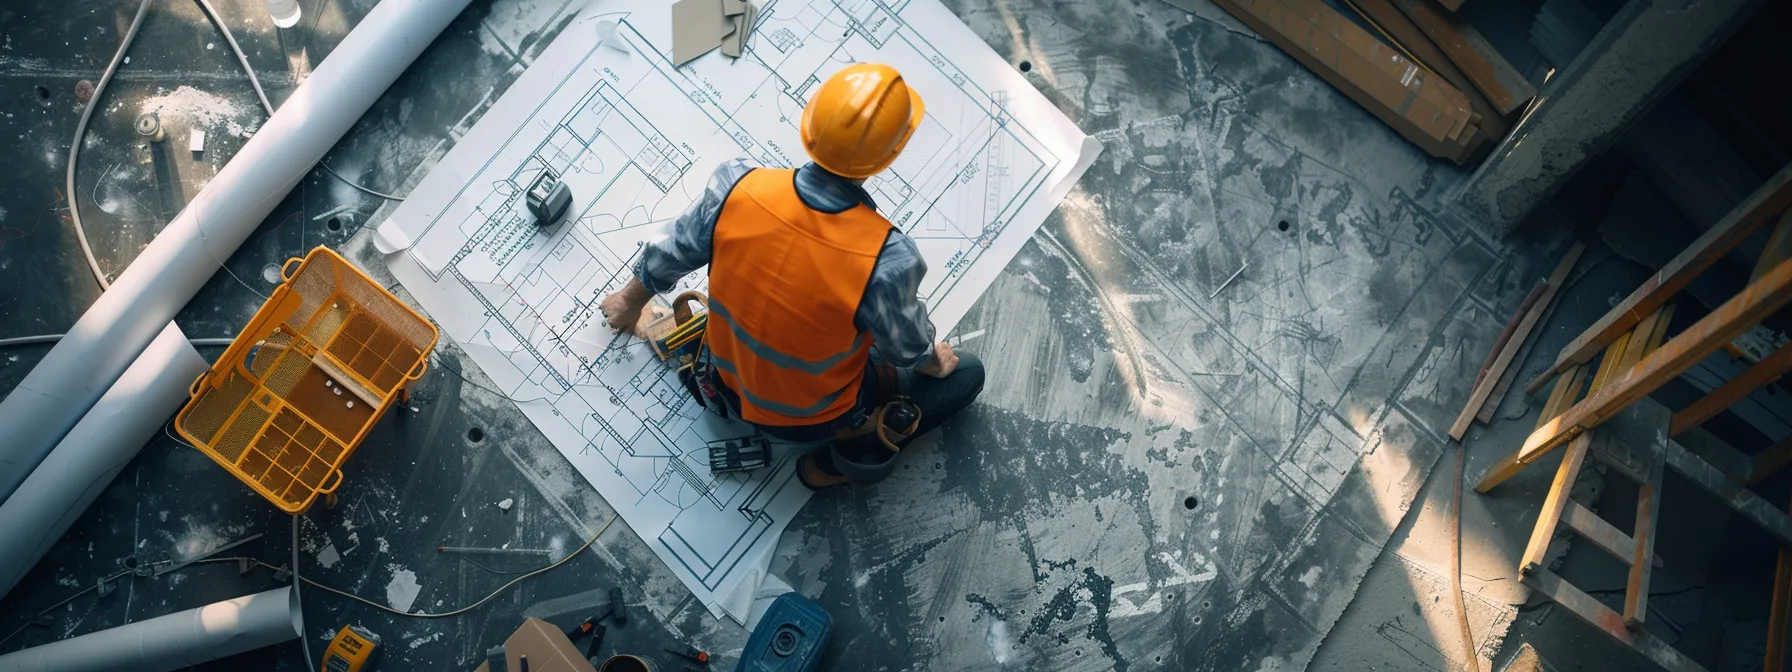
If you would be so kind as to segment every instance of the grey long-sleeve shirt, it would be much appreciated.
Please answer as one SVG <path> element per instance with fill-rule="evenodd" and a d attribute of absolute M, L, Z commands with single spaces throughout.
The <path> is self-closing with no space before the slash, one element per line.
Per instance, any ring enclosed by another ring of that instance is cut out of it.
<path fill-rule="evenodd" d="M 878 357 L 892 366 L 911 370 L 931 360 L 935 331 L 924 304 L 917 298 L 918 289 L 927 269 L 913 240 L 894 227 L 883 244 L 855 316 L 855 327 L 873 336 Z M 634 270 L 638 280 L 655 294 L 669 291 L 680 278 L 711 261 L 714 228 L 726 199 L 738 181 L 755 167 L 742 158 L 723 163 L 714 171 L 702 196 L 645 247 Z M 876 204 L 858 184 L 830 173 L 811 163 L 798 169 L 795 182 L 798 195 L 808 207 L 824 212 L 841 212 L 862 202 L 876 210 Z"/>

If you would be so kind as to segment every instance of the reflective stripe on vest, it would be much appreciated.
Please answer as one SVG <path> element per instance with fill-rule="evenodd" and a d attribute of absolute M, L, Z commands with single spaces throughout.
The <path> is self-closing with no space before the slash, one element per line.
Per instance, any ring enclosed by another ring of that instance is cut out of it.
<path fill-rule="evenodd" d="M 831 420 L 849 411 L 857 401 L 872 340 L 854 325 L 857 307 L 892 225 L 863 203 L 841 213 L 818 212 L 806 206 L 796 194 L 793 170 L 761 169 L 751 171 L 734 186 L 718 217 L 713 238 L 707 345 L 723 381 L 741 397 L 743 418 L 756 424 L 782 426 L 815 424 Z"/>

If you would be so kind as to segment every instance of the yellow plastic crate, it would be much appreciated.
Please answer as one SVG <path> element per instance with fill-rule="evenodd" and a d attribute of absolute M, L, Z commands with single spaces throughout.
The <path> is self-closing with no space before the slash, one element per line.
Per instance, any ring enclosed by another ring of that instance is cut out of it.
<path fill-rule="evenodd" d="M 176 418 L 175 427 L 183 437 L 280 509 L 290 513 L 304 513 L 319 495 L 331 495 L 342 482 L 340 467 L 380 417 L 427 368 L 427 356 L 439 337 L 434 326 L 336 253 L 320 245 L 302 259 L 292 258 L 282 268 L 283 281 L 216 363 L 191 386 L 192 397 Z"/>

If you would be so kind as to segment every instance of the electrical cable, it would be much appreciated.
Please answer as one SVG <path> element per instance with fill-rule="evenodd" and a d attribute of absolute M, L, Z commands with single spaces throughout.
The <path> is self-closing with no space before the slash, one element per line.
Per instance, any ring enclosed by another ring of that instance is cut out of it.
<path fill-rule="evenodd" d="M 170 431 L 170 427 L 175 418 L 170 418 L 163 428 L 164 434 L 177 443 L 191 449 L 198 450 L 198 448 L 176 436 Z"/>
<path fill-rule="evenodd" d="M 100 583 L 108 583 L 133 573 L 131 570 L 125 570 L 110 576 L 73 594 L 54 604 L 33 614 L 33 618 L 42 616 L 96 589 Z M 0 644 L 2 644 L 32 625 L 32 623 L 27 622 L 4 637 L 0 637 Z"/>
<path fill-rule="evenodd" d="M 365 193 L 381 198 L 397 202 L 402 202 L 404 198 L 371 189 L 356 183 L 338 173 L 326 163 L 320 160 L 318 165 L 328 173 L 348 186 Z"/>
<path fill-rule="evenodd" d="M 513 571 L 507 570 L 499 570 L 475 561 L 470 558 L 462 557 L 460 560 L 492 574 L 512 576 L 525 573 L 532 570 L 517 570 Z"/>
<path fill-rule="evenodd" d="M 559 560 L 515 578 L 504 584 L 473 604 L 450 611 L 438 613 L 416 613 L 401 611 L 356 595 L 324 585 L 310 579 L 302 579 L 302 581 L 324 591 L 348 598 L 379 610 L 406 617 L 431 619 L 457 616 L 481 607 L 514 585 L 524 580 L 552 570 L 564 564 L 580 554 L 594 543 L 616 520 L 618 516 L 612 515 L 607 522 L 580 546 Z M 298 577 L 295 563 L 294 576 Z"/>
<path fill-rule="evenodd" d="M 271 117 L 274 109 L 266 95 L 245 56 L 231 32 L 219 17 L 217 12 L 207 0 L 194 0 L 212 23 L 218 28 L 229 48 L 234 53 L 249 79 L 263 107 Z"/>
<path fill-rule="evenodd" d="M 33 618 L 44 616 L 78 598 L 97 589 L 100 584 L 108 583 L 135 573 L 135 570 L 124 570 L 107 577 L 74 593 L 51 605 L 32 614 Z M 247 561 L 254 563 L 258 566 L 276 570 L 280 569 L 253 558 L 235 556 L 216 558 L 203 558 L 189 562 L 184 566 L 169 571 L 180 571 L 195 565 L 211 563 Z M 0 637 L 1 645 L 34 624 L 27 622 L 4 637 Z M 161 565 L 175 564 L 182 561 L 170 559 L 146 563 L 151 568 Z"/>
<path fill-rule="evenodd" d="M 1452 537 L 1450 582 L 1454 608 L 1465 651 L 1465 669 L 1469 672 L 1480 672 L 1478 652 L 1468 617 L 1462 582 L 1461 555 L 1461 540 L 1462 496 L 1466 457 L 1466 447 L 1457 441 L 1451 512 L 1450 528 Z"/>
<path fill-rule="evenodd" d="M 291 551 L 292 559 L 290 567 L 294 579 L 292 583 L 294 606 L 299 615 L 298 621 L 300 625 L 300 639 L 307 670 L 317 669 L 313 662 L 308 642 L 308 632 L 304 625 L 305 621 L 301 591 L 301 585 L 304 579 L 299 573 L 299 514 L 293 514 L 291 530 Z"/>
<path fill-rule="evenodd" d="M 526 400 L 517 399 L 505 393 L 475 382 L 461 371 L 442 365 L 443 360 L 439 356 L 432 353 L 436 358 L 437 367 L 452 373 L 466 384 L 515 403 L 531 403 L 549 399 L 546 395 Z"/>
<path fill-rule="evenodd" d="M 97 107 L 108 84 L 115 74 L 139 31 L 152 0 L 143 0 L 111 61 L 95 86 L 94 92 L 84 107 L 71 142 L 65 180 L 68 202 L 69 217 L 87 265 L 103 291 L 110 289 L 110 283 L 96 258 L 80 217 L 77 193 L 75 186 L 79 150 L 93 112 Z M 208 0 L 195 0 L 203 12 L 219 31 L 244 70 L 262 106 L 271 119 L 274 109 L 255 73 L 233 35 Z M 331 175 L 351 187 L 377 197 L 401 202 L 403 198 L 368 188 L 347 179 L 320 160 L 318 165 Z M 220 260 L 219 265 L 241 284 L 259 294 L 253 287 L 238 277 Z"/>
<path fill-rule="evenodd" d="M 133 573 L 130 569 L 115 574 L 83 589 L 46 608 L 35 613 L 32 618 L 40 617 L 94 590 L 102 583 L 108 583 Z M 33 623 L 28 621 L 25 625 L 21 626 L 5 636 L 0 638 L 0 645 L 9 640 L 32 625 Z"/>
<path fill-rule="evenodd" d="M 123 37 L 119 46 L 83 109 L 70 146 L 65 182 L 67 193 L 69 217 L 87 265 L 103 291 L 110 289 L 110 282 L 101 268 L 94 253 L 79 214 L 78 194 L 75 181 L 79 152 L 88 124 L 95 109 L 99 107 L 105 89 L 115 74 L 139 31 L 152 0 L 142 0 L 137 13 Z M 214 253 L 214 258 L 231 277 L 256 294 L 267 297 L 233 273 Z M 247 61 L 236 47 L 233 36 L 225 29 L 226 39 L 247 68 Z M 265 106 L 267 102 L 251 71 L 250 78 Z M 198 0 L 210 16 L 211 10 L 204 0 Z"/>
<path fill-rule="evenodd" d="M 103 290 L 111 287 L 93 253 L 79 218 L 74 186 L 78 150 L 93 110 L 136 35 L 149 8 L 150 0 L 143 0 L 113 59 L 102 76 L 78 123 L 71 146 L 66 178 L 71 219 L 90 269 Z M 445 618 L 459 615 L 479 608 L 519 582 L 557 568 L 589 548 L 617 519 L 613 516 L 579 547 L 559 560 L 516 577 L 473 604 L 443 613 L 412 613 L 401 611 L 303 577 L 299 572 L 298 537 L 299 516 L 294 515 L 292 525 L 292 571 L 295 602 L 302 608 L 300 584 L 308 583 L 317 588 L 393 614 L 417 618 Z M 207 0 L 195 1 L 218 29 L 244 69 L 264 109 L 271 118 L 274 110 L 251 66 L 230 31 Z M 334 177 L 355 189 L 387 200 L 402 201 L 401 197 L 370 189 L 347 179 L 321 160 L 318 165 Z M 65 333 L 0 339 L 0 347 L 51 342 L 61 339 Z M 97 586 L 89 586 L 38 614 L 55 609 L 93 590 Z M 228 345 L 233 339 L 189 339 L 194 345 Z M 302 633 L 300 638 L 308 669 L 312 660 L 307 637 Z M 458 371 L 452 371 L 467 383 L 501 396 L 507 396 L 473 382 Z M 220 266 L 241 284 L 252 288 L 220 261 Z M 214 558 L 192 563 L 246 560 L 249 558 Z M 2 644 L 31 624 L 27 623 L 0 640 Z M 127 571 L 113 575 L 107 581 L 115 580 L 131 573 Z M 253 560 L 259 566 L 280 570 L 266 562 Z"/>
<path fill-rule="evenodd" d="M 136 36 L 151 4 L 151 0 L 142 0 L 136 15 L 123 37 L 119 47 L 97 84 L 92 95 L 84 107 L 69 149 L 66 182 L 69 215 L 80 246 L 92 273 L 103 291 L 109 289 L 110 283 L 101 269 L 93 252 L 80 219 L 75 181 L 77 158 L 87 126 L 94 109 L 98 107 L 106 87 L 116 72 L 126 52 Z"/>
<path fill-rule="evenodd" d="M 613 515 L 585 542 L 559 560 L 510 580 L 476 602 L 451 611 L 438 613 L 414 613 L 401 611 L 323 584 L 301 575 L 298 568 L 298 515 L 293 516 L 292 562 L 290 569 L 278 567 L 256 558 L 241 556 L 204 558 L 190 562 L 182 569 L 203 564 L 226 562 L 248 562 L 260 567 L 276 571 L 287 571 L 292 573 L 295 602 L 299 604 L 302 612 L 302 600 L 299 594 L 299 584 L 303 583 L 389 613 L 401 616 L 430 619 L 453 617 L 478 609 L 522 581 L 555 569 L 584 552 L 616 522 L 618 516 Z M 33 617 L 42 616 L 96 589 L 99 583 L 85 588 L 44 609 L 34 613 Z M 0 639 L 1 645 L 33 624 L 28 622 Z M 300 635 L 309 670 L 311 664 L 308 637 Z M 128 570 L 110 576 L 100 583 L 110 582 L 134 573 Z M 173 559 L 149 563 L 150 567 L 178 562 Z"/>
<path fill-rule="evenodd" d="M 0 347 L 16 346 L 57 342 L 67 334 L 46 334 L 33 336 L 16 337 L 0 339 Z M 188 338 L 189 343 L 196 346 L 228 346 L 233 342 L 233 338 Z"/>
<path fill-rule="evenodd" d="M 274 108 L 265 93 L 254 70 L 237 44 L 230 30 L 219 17 L 216 11 L 207 0 L 195 0 L 221 33 L 229 47 L 234 53 L 251 83 L 264 109 L 271 119 L 274 113 Z M 351 188 L 381 198 L 402 203 L 403 198 L 368 188 L 348 179 L 336 171 L 321 159 L 318 164 L 322 169 Z"/>

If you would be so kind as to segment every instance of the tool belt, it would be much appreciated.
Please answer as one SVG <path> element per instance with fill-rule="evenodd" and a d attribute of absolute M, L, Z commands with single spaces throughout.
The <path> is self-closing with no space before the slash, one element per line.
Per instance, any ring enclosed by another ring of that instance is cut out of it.
<path fill-rule="evenodd" d="M 703 347 L 708 315 L 706 294 L 696 291 L 684 291 L 672 299 L 673 312 L 645 319 L 637 328 L 637 334 L 647 342 L 657 357 L 677 369 L 678 378 L 688 393 L 699 405 L 723 418 L 739 419 L 739 409 L 733 408 L 719 389 L 719 383 Z M 694 310 L 693 306 L 700 306 L 702 311 Z"/>
<path fill-rule="evenodd" d="M 887 477 L 893 470 L 902 445 L 916 433 L 922 414 L 921 410 L 906 394 L 903 373 L 887 365 L 874 363 L 877 388 L 871 413 L 860 413 L 848 427 L 838 430 L 830 448 L 833 467 L 849 480 L 860 483 L 873 483 Z"/>
<path fill-rule="evenodd" d="M 856 482 L 870 483 L 888 476 L 904 443 L 916 433 L 922 412 L 906 394 L 905 373 L 885 364 L 874 364 L 876 388 L 870 412 L 859 410 L 847 419 L 846 426 L 838 430 L 830 447 L 833 465 L 846 477 Z M 707 319 L 707 296 L 700 292 L 686 291 L 673 298 L 673 313 L 656 318 L 640 327 L 641 334 L 651 345 L 657 357 L 677 367 L 680 382 L 699 405 L 722 418 L 737 420 L 741 418 L 740 411 L 725 393 L 703 346 Z M 703 311 L 693 310 L 692 305 L 703 306 Z"/>
<path fill-rule="evenodd" d="M 661 360 L 671 362 L 675 365 L 682 365 L 696 358 L 700 350 L 707 324 L 707 295 L 696 291 L 686 291 L 677 295 L 672 302 L 673 312 L 669 315 L 661 315 L 639 327 L 640 336 L 647 340 L 655 353 Z M 701 312 L 693 310 L 692 305 L 703 307 Z"/>

